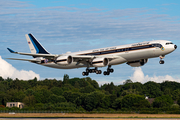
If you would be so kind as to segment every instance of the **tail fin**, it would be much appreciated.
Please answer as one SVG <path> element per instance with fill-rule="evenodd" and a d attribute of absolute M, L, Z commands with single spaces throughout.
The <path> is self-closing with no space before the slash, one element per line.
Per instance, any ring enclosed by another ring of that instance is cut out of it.
<path fill-rule="evenodd" d="M 30 49 L 31 53 L 38 53 L 45 54 L 49 54 L 49 53 L 38 41 L 32 34 L 27 34 L 25 35 Z"/>

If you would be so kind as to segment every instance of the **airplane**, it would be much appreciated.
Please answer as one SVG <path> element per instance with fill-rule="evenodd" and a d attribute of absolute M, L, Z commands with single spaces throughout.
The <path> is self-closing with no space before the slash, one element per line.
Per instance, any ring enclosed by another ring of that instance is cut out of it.
<path fill-rule="evenodd" d="M 165 56 L 166 55 L 174 51 L 177 47 L 178 46 L 174 44 L 170 41 L 166 40 L 159 40 L 147 41 L 143 42 L 124 45 L 109 47 L 90 50 L 75 52 L 72 53 L 68 52 L 64 54 L 52 54 L 47 51 L 31 33 L 25 35 L 31 52 L 32 53 L 28 53 L 16 52 L 9 48 L 6 48 L 12 53 L 23 55 L 31 56 L 34 58 L 32 59 L 7 58 L 7 59 L 16 60 L 28 61 L 34 63 L 48 67 L 56 68 L 61 69 L 70 69 L 86 67 L 86 70 L 81 74 L 84 76 L 88 76 L 90 72 L 91 73 L 101 74 L 102 72 L 102 71 L 97 69 L 99 68 L 108 66 L 107 67 L 107 71 L 103 72 L 104 75 L 109 75 L 114 72 L 114 69 L 110 66 L 126 63 L 132 67 L 139 67 L 145 65 L 148 61 L 149 58 L 161 57 L 160 58 L 159 64 L 164 64 L 164 60 L 163 60 Z M 95 67 L 92 69 L 90 68 Z"/>

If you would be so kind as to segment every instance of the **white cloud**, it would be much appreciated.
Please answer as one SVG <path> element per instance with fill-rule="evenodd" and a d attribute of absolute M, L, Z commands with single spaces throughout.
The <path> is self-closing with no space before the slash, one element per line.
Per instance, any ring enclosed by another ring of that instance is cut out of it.
<path fill-rule="evenodd" d="M 139 67 L 133 69 L 134 71 L 133 75 L 129 78 L 134 82 L 138 82 L 145 83 L 149 81 L 153 81 L 157 83 L 162 83 L 164 81 L 173 81 L 180 82 L 180 79 L 178 78 L 173 78 L 172 76 L 168 75 L 163 76 L 159 76 L 153 75 L 155 76 L 151 77 L 147 75 L 145 76 L 141 68 Z"/>
<path fill-rule="evenodd" d="M 35 78 L 36 77 L 39 81 L 40 77 L 39 74 L 37 74 L 30 70 L 31 71 L 20 70 L 20 71 L 15 68 L 10 64 L 1 58 L 1 55 L 0 58 L 0 76 L 4 78 L 7 78 L 8 77 L 13 79 L 18 78 L 18 79 L 27 80 Z"/>

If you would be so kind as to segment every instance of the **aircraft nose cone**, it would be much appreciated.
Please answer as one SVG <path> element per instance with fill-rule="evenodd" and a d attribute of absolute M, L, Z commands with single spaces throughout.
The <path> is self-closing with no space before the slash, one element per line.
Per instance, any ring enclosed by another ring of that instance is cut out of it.
<path fill-rule="evenodd" d="M 175 50 L 177 47 L 177 45 L 174 45 Z"/>

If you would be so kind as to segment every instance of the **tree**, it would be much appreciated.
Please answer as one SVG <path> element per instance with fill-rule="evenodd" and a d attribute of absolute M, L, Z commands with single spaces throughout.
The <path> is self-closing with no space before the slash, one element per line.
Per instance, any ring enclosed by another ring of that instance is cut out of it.
<path fill-rule="evenodd" d="M 171 95 L 172 92 L 170 88 L 165 88 L 164 93 L 164 95 L 172 96 Z"/>
<path fill-rule="evenodd" d="M 46 89 L 42 89 L 37 91 L 34 93 L 35 98 L 38 104 L 39 103 L 48 103 L 49 102 L 48 99 L 51 94 L 51 91 L 50 91 Z"/>
<path fill-rule="evenodd" d="M 84 104 L 85 102 L 85 108 L 87 111 L 91 111 L 96 108 L 100 106 L 100 103 L 102 99 L 104 96 L 104 94 L 102 92 L 96 91 L 94 92 L 93 92 L 88 95 L 87 96 L 85 99 Z"/>
<path fill-rule="evenodd" d="M 137 92 L 136 89 L 129 89 L 127 90 L 123 90 L 121 94 L 121 96 L 125 96 L 131 94 L 139 94 L 138 90 Z"/>
<path fill-rule="evenodd" d="M 51 94 L 48 99 L 48 102 L 55 104 L 56 103 L 66 102 L 66 99 L 62 96 L 58 96 L 54 94 Z"/>
<path fill-rule="evenodd" d="M 0 75 L 0 81 L 4 81 L 4 80 Z"/>
<path fill-rule="evenodd" d="M 72 103 L 68 102 L 64 102 L 60 103 L 57 103 L 56 106 L 55 110 L 56 108 L 56 110 L 65 111 L 75 111 L 76 109 L 76 105 Z"/>
<path fill-rule="evenodd" d="M 24 91 L 19 90 L 18 92 L 18 89 L 11 89 L 7 91 L 7 94 L 11 96 L 10 99 L 10 101 L 14 102 L 18 102 L 22 101 L 25 96 Z"/>
<path fill-rule="evenodd" d="M 36 86 L 37 84 L 37 78 L 36 77 L 32 80 L 28 80 L 29 85 L 32 87 Z"/>
<path fill-rule="evenodd" d="M 161 87 L 162 91 L 166 91 L 164 90 L 168 88 L 172 91 L 173 91 L 180 88 L 180 83 L 179 83 L 172 81 L 166 81 L 161 83 Z"/>
<path fill-rule="evenodd" d="M 94 91 L 95 91 L 95 89 L 92 85 L 88 85 L 88 86 L 80 88 L 79 92 L 84 93 L 90 93 Z"/>
<path fill-rule="evenodd" d="M 180 89 L 176 89 L 178 90 L 174 90 L 172 93 L 172 99 L 174 100 L 178 100 L 180 97 Z"/>
<path fill-rule="evenodd" d="M 144 108 L 150 108 L 151 104 L 150 106 L 150 103 L 145 99 L 141 100 L 139 102 L 135 103 L 134 102 L 134 107 L 137 108 L 141 109 Z"/>
<path fill-rule="evenodd" d="M 165 95 L 155 98 L 154 102 L 153 103 L 153 107 L 158 108 L 170 107 L 173 103 L 173 101 L 171 97 L 167 95 Z"/>
<path fill-rule="evenodd" d="M 59 96 L 63 94 L 63 92 L 62 88 L 56 87 L 54 87 L 50 89 L 52 93 Z"/>
<path fill-rule="evenodd" d="M 171 108 L 175 109 L 179 109 L 179 105 L 177 104 L 173 104 L 172 103 Z"/>
<path fill-rule="evenodd" d="M 179 106 L 180 104 L 180 98 L 178 98 L 177 103 Z"/>
<path fill-rule="evenodd" d="M 100 105 L 102 108 L 107 109 L 112 107 L 112 104 L 116 98 L 116 95 L 105 95 L 102 99 Z"/>
<path fill-rule="evenodd" d="M 109 92 L 111 94 L 117 94 L 117 89 L 118 87 L 113 84 L 115 83 L 111 82 L 109 85 L 109 83 L 107 84 L 103 84 L 105 85 L 101 86 L 101 90 L 102 89 Z"/>
<path fill-rule="evenodd" d="M 44 104 L 42 103 L 36 103 L 34 106 L 36 110 L 44 110 Z"/>
<path fill-rule="evenodd" d="M 98 89 L 99 88 L 99 84 L 94 80 L 93 81 L 90 77 L 86 77 L 86 79 L 94 88 Z"/>
<path fill-rule="evenodd" d="M 125 108 L 129 108 L 129 109 L 133 107 L 137 106 L 137 104 L 141 101 L 145 99 L 144 96 L 132 94 L 128 95 L 127 95 L 123 97 L 122 102 L 122 107 Z"/>
<path fill-rule="evenodd" d="M 117 110 L 122 108 L 122 98 L 119 98 L 115 99 L 115 100 L 112 105 L 112 109 L 113 108 Z"/>
<path fill-rule="evenodd" d="M 129 79 L 124 82 L 123 83 L 124 85 L 130 83 L 134 83 Z"/>
<path fill-rule="evenodd" d="M 11 95 L 7 94 L 3 92 L 0 92 L 0 104 L 2 105 L 6 105 L 7 102 L 11 101 Z"/>
<path fill-rule="evenodd" d="M 26 106 L 31 107 L 35 105 L 36 101 L 35 97 L 34 96 L 34 95 L 30 96 L 25 96 L 25 97 L 22 101 Z"/>
<path fill-rule="evenodd" d="M 27 96 L 31 96 L 34 95 L 35 91 L 32 89 L 27 89 L 25 92 L 25 93 Z"/>
<path fill-rule="evenodd" d="M 87 98 L 88 94 L 81 94 L 80 96 L 75 99 L 75 103 L 77 106 L 81 106 L 81 107 L 85 108 L 85 99 Z"/>
<path fill-rule="evenodd" d="M 64 84 L 68 83 L 69 77 L 69 75 L 65 74 L 64 75 L 63 80 L 63 84 Z"/>
<path fill-rule="evenodd" d="M 155 98 L 160 96 L 164 93 L 162 93 L 160 84 L 156 83 L 152 81 L 150 81 L 144 84 L 144 92 L 142 92 L 151 98 Z"/>
<path fill-rule="evenodd" d="M 69 102 L 74 103 L 76 98 L 80 96 L 81 93 L 69 91 L 67 91 L 63 93 L 64 98 L 68 101 L 66 102 Z"/>

